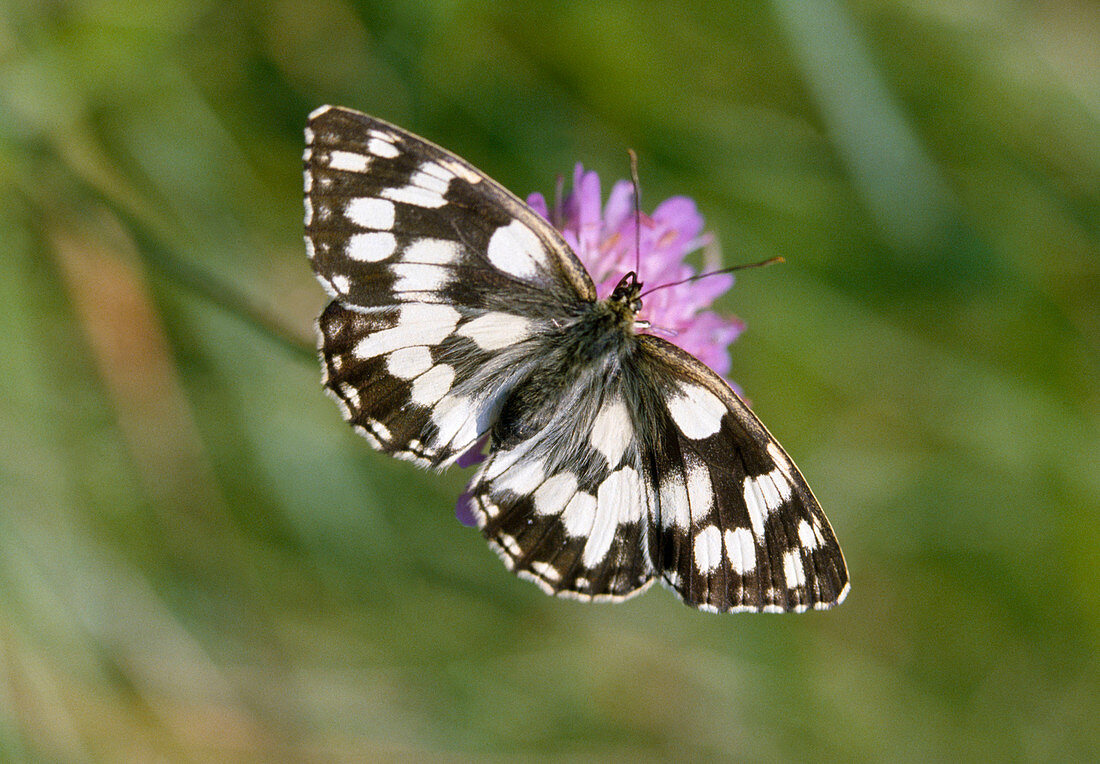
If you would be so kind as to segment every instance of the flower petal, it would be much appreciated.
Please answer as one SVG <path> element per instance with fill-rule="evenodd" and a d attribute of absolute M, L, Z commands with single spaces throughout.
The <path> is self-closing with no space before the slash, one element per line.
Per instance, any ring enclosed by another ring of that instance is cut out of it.
<path fill-rule="evenodd" d="M 641 214 L 641 229 L 638 233 L 634 215 L 634 190 L 632 182 L 621 180 L 613 184 L 606 204 L 601 207 L 599 175 L 576 164 L 573 175 L 573 187 L 557 209 L 548 209 L 542 195 L 531 195 L 532 204 L 540 214 L 559 225 L 564 237 L 593 277 L 599 298 L 605 299 L 628 271 L 638 269 L 640 278 L 652 292 L 645 297 L 638 319 L 650 323 L 649 333 L 664 336 L 724 376 L 729 370 L 728 346 L 744 330 L 741 321 L 721 317 L 709 310 L 710 305 L 734 284 L 733 274 L 717 274 L 680 284 L 697 274 L 684 260 L 687 255 L 711 243 L 710 235 L 704 233 L 704 221 L 694 201 L 686 196 L 673 196 L 658 204 L 651 215 Z M 719 265 L 707 263 L 712 270 Z"/>
<path fill-rule="evenodd" d="M 549 221 L 551 220 L 550 216 L 550 212 L 545 199 L 541 193 L 537 192 L 533 192 L 528 196 L 526 201 L 528 205 L 544 218 Z"/>

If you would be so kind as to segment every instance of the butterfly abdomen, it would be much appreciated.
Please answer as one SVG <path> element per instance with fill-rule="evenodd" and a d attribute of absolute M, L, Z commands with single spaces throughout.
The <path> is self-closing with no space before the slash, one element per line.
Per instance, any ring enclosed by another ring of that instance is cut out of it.
<path fill-rule="evenodd" d="M 594 408 L 606 395 L 617 392 L 621 386 L 622 361 L 635 353 L 637 341 L 628 323 L 605 302 L 591 304 L 577 320 L 539 338 L 533 353 L 538 359 L 526 377 L 515 386 L 505 400 L 493 433 L 493 446 L 504 447 L 537 434 L 567 413 L 569 434 L 595 416 Z"/>

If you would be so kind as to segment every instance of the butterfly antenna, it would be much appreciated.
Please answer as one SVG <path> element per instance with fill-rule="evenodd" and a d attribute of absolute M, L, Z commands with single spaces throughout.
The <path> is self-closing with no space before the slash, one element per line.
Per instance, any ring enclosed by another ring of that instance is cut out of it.
<path fill-rule="evenodd" d="M 640 199 L 640 184 L 637 166 L 638 162 L 637 155 L 633 149 L 628 149 L 630 161 L 630 167 L 633 190 L 635 224 L 635 267 L 634 271 L 636 275 L 635 282 L 640 274 L 640 246 L 641 224 Z"/>
<path fill-rule="evenodd" d="M 694 275 L 688 278 L 678 281 L 659 285 L 640 294 L 639 299 L 658 290 L 676 286 L 683 284 L 700 280 L 708 277 L 752 268 L 763 267 L 778 263 L 782 263 L 786 260 L 781 256 L 776 256 L 763 261 L 752 263 L 738 265 Z"/>

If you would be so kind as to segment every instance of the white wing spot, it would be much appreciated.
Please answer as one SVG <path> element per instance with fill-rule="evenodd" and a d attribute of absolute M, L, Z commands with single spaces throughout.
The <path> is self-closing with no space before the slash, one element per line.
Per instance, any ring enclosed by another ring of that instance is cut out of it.
<path fill-rule="evenodd" d="M 756 549 L 753 535 L 748 529 L 742 528 L 732 530 L 726 530 L 724 537 L 727 557 L 732 569 L 740 575 L 745 575 L 756 569 Z"/>
<path fill-rule="evenodd" d="M 336 294 L 341 295 L 347 295 L 350 289 L 350 281 L 346 275 L 338 274 L 331 278 L 330 282 Z"/>
<path fill-rule="evenodd" d="M 365 173 L 368 169 L 370 162 L 370 157 L 362 154 L 339 150 L 332 150 L 329 156 L 328 167 L 334 170 L 357 173 Z"/>
<path fill-rule="evenodd" d="M 760 478 L 766 504 L 770 512 L 779 510 L 790 496 L 790 486 L 783 475 L 777 469 Z"/>
<path fill-rule="evenodd" d="M 348 383 L 342 383 L 340 386 L 342 396 L 350 406 L 357 409 L 361 407 L 361 401 L 359 391 L 354 387 Z"/>
<path fill-rule="evenodd" d="M 771 512 L 778 511 L 791 496 L 791 486 L 781 471 L 777 468 L 765 475 L 755 478 L 760 484 L 767 508 Z"/>
<path fill-rule="evenodd" d="M 816 549 L 819 545 L 819 539 L 813 528 L 804 519 L 799 522 L 798 529 L 798 535 L 800 543 L 804 549 L 811 550 Z"/>
<path fill-rule="evenodd" d="M 744 497 L 753 529 L 758 537 L 762 537 L 764 532 L 764 523 L 768 515 L 781 509 L 791 495 L 791 485 L 778 467 L 769 473 L 755 477 L 746 477 L 744 484 Z"/>
<path fill-rule="evenodd" d="M 346 218 L 356 225 L 363 228 L 381 231 L 387 231 L 392 230 L 395 220 L 395 206 L 392 201 L 370 197 L 356 197 L 347 201 L 344 208 L 344 214 Z"/>
<path fill-rule="evenodd" d="M 633 438 L 633 427 L 629 413 L 622 398 L 617 395 L 615 398 L 604 403 L 595 417 L 589 439 L 593 448 L 603 454 L 611 467 L 617 467 Z"/>
<path fill-rule="evenodd" d="M 667 403 L 668 408 L 676 425 L 685 436 L 695 441 L 715 434 L 720 430 L 722 418 L 728 409 L 719 398 L 706 388 L 692 383 L 679 382 L 680 394 L 670 397 Z"/>
<path fill-rule="evenodd" d="M 396 324 L 393 328 L 382 330 L 368 335 L 355 346 L 352 354 L 361 359 L 367 359 L 405 347 L 416 345 L 433 345 L 442 342 L 454 329 L 461 315 L 453 308 L 446 305 L 422 303 L 408 303 L 400 307 Z"/>
<path fill-rule="evenodd" d="M 488 259 L 494 266 L 507 273 L 523 279 L 536 275 L 540 266 L 546 266 L 546 253 L 541 241 L 533 231 L 517 219 L 495 231 L 490 239 L 487 250 Z"/>
<path fill-rule="evenodd" d="M 501 534 L 499 537 L 499 542 L 502 548 L 510 555 L 514 558 L 519 558 L 522 554 L 522 549 L 514 537 L 506 534 Z"/>
<path fill-rule="evenodd" d="M 400 140 L 400 136 L 391 131 L 378 127 L 369 129 L 369 136 L 392 144 L 396 144 Z"/>
<path fill-rule="evenodd" d="M 702 461 L 691 460 L 688 464 L 688 468 L 686 485 L 689 503 L 690 518 L 694 521 L 699 521 L 712 511 L 714 493 L 709 470 Z"/>
<path fill-rule="evenodd" d="M 416 378 L 425 372 L 433 366 L 433 361 L 428 346 L 412 346 L 393 351 L 386 356 L 386 363 L 387 371 L 394 377 L 407 380 Z"/>
<path fill-rule="evenodd" d="M 378 262 L 386 259 L 393 255 L 397 245 L 395 236 L 388 232 L 357 233 L 349 238 L 346 255 L 354 260 L 364 262 Z"/>
<path fill-rule="evenodd" d="M 392 137 L 385 133 L 376 133 L 376 135 L 383 135 L 387 138 L 372 137 L 368 144 L 368 152 L 382 158 L 392 159 L 396 157 L 401 153 L 399 148 L 385 138 L 392 140 Z"/>
<path fill-rule="evenodd" d="M 706 574 L 718 568 L 721 562 L 722 552 L 722 533 L 716 525 L 710 525 L 703 528 L 695 537 L 693 550 L 695 566 L 701 574 Z"/>
<path fill-rule="evenodd" d="M 539 561 L 530 563 L 530 567 L 533 572 L 550 583 L 555 583 L 559 581 L 561 577 L 561 573 L 554 567 L 548 563 Z"/>
<path fill-rule="evenodd" d="M 659 488 L 661 519 L 662 527 L 674 526 L 679 529 L 685 531 L 689 528 L 691 520 L 689 501 L 683 474 L 678 469 L 667 473 L 663 476 Z"/>
<path fill-rule="evenodd" d="M 456 160 L 448 158 L 439 160 L 439 164 L 454 174 L 470 184 L 477 184 L 482 180 L 482 176 L 468 168 Z"/>
<path fill-rule="evenodd" d="M 518 496 L 524 496 L 529 495 L 545 481 L 545 468 L 543 460 L 533 458 L 518 463 L 494 483 L 494 493 L 506 490 Z"/>
<path fill-rule="evenodd" d="M 451 394 L 441 399 L 432 410 L 432 422 L 436 425 L 438 432 L 433 442 L 441 446 L 452 444 L 460 451 L 464 451 L 466 444 L 471 444 L 478 438 L 476 415 L 477 411 L 475 399 Z"/>
<path fill-rule="evenodd" d="M 635 522 L 642 518 L 643 506 L 641 499 L 642 487 L 637 472 L 629 466 L 624 466 L 609 475 L 600 485 L 597 491 L 597 506 L 593 524 L 584 548 L 582 560 L 587 567 L 592 568 L 603 559 L 610 549 L 620 525 Z"/>
<path fill-rule="evenodd" d="M 431 176 L 444 182 L 444 189 L 455 176 L 455 174 L 437 162 L 431 161 L 426 161 L 418 168 L 420 173 Z"/>
<path fill-rule="evenodd" d="M 553 515 L 561 513 L 577 490 L 578 482 L 576 476 L 568 472 L 559 472 L 548 479 L 535 491 L 533 499 L 535 512 L 540 515 Z"/>
<path fill-rule="evenodd" d="M 392 287 L 394 293 L 439 292 L 451 281 L 451 273 L 443 267 L 436 265 L 417 263 L 397 263 L 390 266 L 391 273 L 396 277 Z"/>
<path fill-rule="evenodd" d="M 595 517 L 597 505 L 596 498 L 590 494 L 583 492 L 577 492 L 568 503 L 560 518 L 568 536 L 577 537 L 586 535 L 592 527 Z"/>
<path fill-rule="evenodd" d="M 442 197 L 447 191 L 449 186 L 450 180 L 453 176 L 448 174 L 445 179 L 436 174 L 426 170 L 427 164 L 414 174 L 413 174 L 408 183 L 409 187 L 416 187 L 421 188 L 436 194 Z M 439 168 L 433 163 L 429 163 L 434 167 Z"/>
<path fill-rule="evenodd" d="M 525 441 L 511 450 L 497 452 L 485 463 L 479 476 L 487 480 L 495 479 L 530 450 L 532 441 Z"/>
<path fill-rule="evenodd" d="M 765 502 L 756 479 L 752 478 L 746 478 L 744 484 L 744 498 L 751 526 L 754 534 L 759 538 L 764 538 L 764 525 L 767 513 Z"/>
<path fill-rule="evenodd" d="M 410 243 L 403 252 L 402 257 L 403 262 L 437 265 L 448 265 L 458 260 L 461 256 L 463 251 L 460 245 L 456 242 L 444 239 L 424 238 Z"/>
<path fill-rule="evenodd" d="M 368 420 L 367 423 L 368 428 L 379 438 L 385 441 L 392 441 L 392 434 L 388 428 L 381 422 L 377 420 Z"/>
<path fill-rule="evenodd" d="M 393 201 L 429 209 L 434 209 L 442 207 L 447 203 L 441 193 L 420 186 L 408 185 L 403 187 L 382 189 L 380 195 Z"/>
<path fill-rule="evenodd" d="M 788 589 L 794 589 L 798 587 L 804 587 L 806 584 L 805 574 L 799 549 L 795 548 L 783 554 L 783 562 L 784 574 Z"/>
<path fill-rule="evenodd" d="M 820 529 L 819 524 L 816 517 L 811 519 L 814 521 L 813 532 L 820 546 L 825 546 L 825 540 L 823 535 Z"/>
<path fill-rule="evenodd" d="M 450 390 L 454 380 L 455 372 L 454 368 L 446 364 L 438 364 L 414 380 L 411 390 L 411 400 L 415 403 L 426 407 L 434 404 L 438 401 Z"/>
<path fill-rule="evenodd" d="M 484 350 L 498 350 L 526 339 L 531 335 L 533 326 L 531 321 L 520 316 L 498 312 L 488 312 L 463 324 L 458 330 L 457 334 L 468 338 Z"/>

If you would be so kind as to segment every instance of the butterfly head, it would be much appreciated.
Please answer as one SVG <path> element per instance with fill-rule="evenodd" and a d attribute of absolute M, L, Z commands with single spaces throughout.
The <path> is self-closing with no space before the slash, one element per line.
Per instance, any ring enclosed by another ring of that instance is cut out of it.
<path fill-rule="evenodd" d="M 608 298 L 608 302 L 616 307 L 629 312 L 632 316 L 640 311 L 642 307 L 642 302 L 640 295 L 644 283 L 638 281 L 635 271 L 629 271 L 620 281 Z"/>

